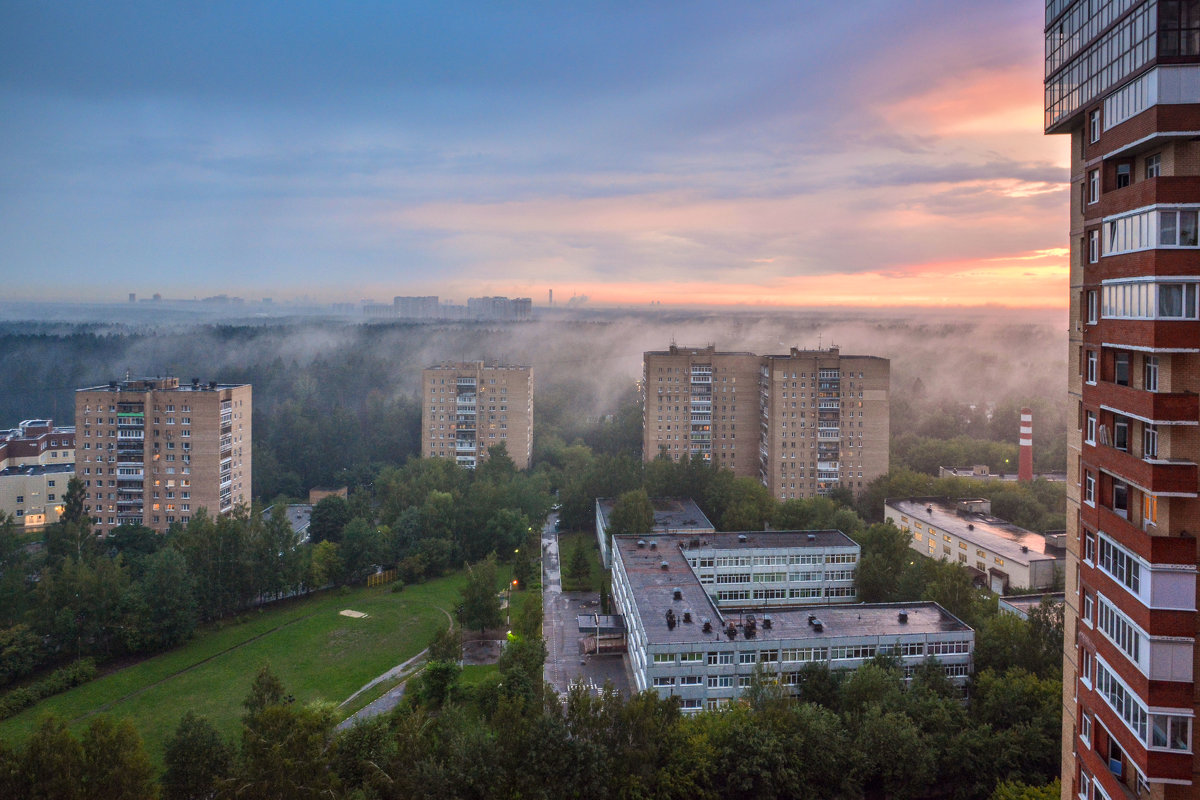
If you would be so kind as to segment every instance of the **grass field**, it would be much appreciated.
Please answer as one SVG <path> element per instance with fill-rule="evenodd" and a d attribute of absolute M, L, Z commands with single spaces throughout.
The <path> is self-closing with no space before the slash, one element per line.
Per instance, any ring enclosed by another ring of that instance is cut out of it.
<path fill-rule="evenodd" d="M 600 562 L 600 557 L 594 534 L 586 532 L 567 532 L 559 534 L 559 551 L 562 585 L 563 591 L 590 591 L 599 592 L 601 580 L 607 577 Z M 571 558 L 575 549 L 579 544 L 583 545 L 587 554 L 591 570 L 589 580 L 581 583 L 571 580 L 567 574 Z"/>
<path fill-rule="evenodd" d="M 66 719 L 77 734 L 97 712 L 131 719 L 139 731 L 154 762 L 160 764 L 165 743 L 187 709 L 206 716 L 227 736 L 238 732 L 242 702 L 259 667 L 268 663 L 299 703 L 323 700 L 340 703 L 368 681 L 422 651 L 447 619 L 443 609 L 452 615 L 466 578 L 461 574 L 407 587 L 395 595 L 388 587 L 329 592 L 277 608 L 245 615 L 240 622 L 202 631 L 181 647 L 49 699 L 0 724 L 0 738 L 10 742 L 22 741 L 41 715 L 50 712 Z M 338 614 L 345 608 L 368 614 L 360 620 Z"/>

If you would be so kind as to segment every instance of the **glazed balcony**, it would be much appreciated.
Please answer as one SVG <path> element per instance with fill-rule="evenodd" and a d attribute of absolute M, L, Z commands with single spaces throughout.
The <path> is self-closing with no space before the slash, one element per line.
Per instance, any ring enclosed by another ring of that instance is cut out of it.
<path fill-rule="evenodd" d="M 1162 176 L 1134 182 L 1123 188 L 1105 191 L 1101 197 L 1096 211 L 1089 211 L 1089 216 L 1108 216 L 1129 210 L 1159 203 L 1180 204 L 1194 203 L 1199 181 L 1195 176 Z"/>

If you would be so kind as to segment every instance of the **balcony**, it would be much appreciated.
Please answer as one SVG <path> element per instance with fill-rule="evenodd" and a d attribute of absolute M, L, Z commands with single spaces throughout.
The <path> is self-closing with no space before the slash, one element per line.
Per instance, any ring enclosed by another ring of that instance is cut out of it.
<path fill-rule="evenodd" d="M 1187 422 L 1195 423 L 1200 417 L 1200 395 L 1193 393 L 1156 393 L 1108 382 L 1101 382 L 1097 387 L 1096 392 L 1101 408 L 1156 423 Z"/>
<path fill-rule="evenodd" d="M 456 386 L 465 387 L 476 387 L 476 379 L 467 377 L 460 377 L 456 379 Z"/>
<path fill-rule="evenodd" d="M 693 373 L 691 376 L 691 382 L 693 385 L 702 384 L 711 384 L 712 380 L 711 374 Z"/>
<path fill-rule="evenodd" d="M 1161 176 L 1159 177 L 1138 181 L 1120 189 L 1105 191 L 1102 195 L 1095 215 L 1107 216 L 1129 210 L 1159 203 L 1182 204 L 1195 203 L 1197 180 L 1192 176 Z"/>
<path fill-rule="evenodd" d="M 473 406 L 475 405 L 477 396 L 474 394 L 461 394 L 456 397 L 456 404 L 459 406 L 467 406 L 465 405 Z"/>
<path fill-rule="evenodd" d="M 1197 554 L 1196 538 L 1192 536 L 1176 536 L 1154 535 L 1151 531 L 1143 532 L 1122 512 L 1106 506 L 1097 506 L 1097 521 L 1100 528 L 1123 545 L 1151 564 L 1191 566 L 1196 564 Z"/>
<path fill-rule="evenodd" d="M 1155 495 L 1196 496 L 1198 485 L 1197 463 L 1191 461 L 1162 459 L 1144 459 L 1126 452 L 1105 446 L 1094 446 L 1095 465 L 1100 469 L 1125 480 Z"/>
<path fill-rule="evenodd" d="M 473 441 L 456 441 L 455 447 L 456 452 L 474 452 L 476 449 L 476 443 Z"/>

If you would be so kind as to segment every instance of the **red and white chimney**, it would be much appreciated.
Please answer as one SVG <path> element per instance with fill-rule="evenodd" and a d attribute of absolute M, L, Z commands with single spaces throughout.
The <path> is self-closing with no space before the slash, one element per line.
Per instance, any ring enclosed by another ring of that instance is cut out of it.
<path fill-rule="evenodd" d="M 1019 446 L 1018 481 L 1033 481 L 1032 410 L 1027 407 L 1020 410 Z"/>

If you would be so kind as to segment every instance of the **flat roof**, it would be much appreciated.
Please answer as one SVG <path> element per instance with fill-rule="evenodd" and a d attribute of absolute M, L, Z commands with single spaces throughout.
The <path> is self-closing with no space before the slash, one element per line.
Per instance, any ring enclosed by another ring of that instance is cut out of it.
<path fill-rule="evenodd" d="M 59 474 L 74 473 L 74 463 L 58 463 L 60 464 L 32 465 L 23 465 L 11 466 L 0 470 L 0 477 L 21 476 L 32 476 L 48 474 Z"/>
<path fill-rule="evenodd" d="M 826 548 L 831 547 L 853 547 L 857 544 L 852 538 L 839 530 L 832 530 L 719 532 L 707 533 L 700 537 L 699 548 L 734 549 L 738 548 L 753 549 L 772 549 L 802 547 Z M 671 536 L 677 544 L 685 549 L 697 549 L 692 546 L 691 537 L 677 534 Z"/>
<path fill-rule="evenodd" d="M 688 498 L 649 498 L 655 515 L 654 531 L 648 531 L 644 533 L 663 532 L 674 530 L 708 532 L 716 529 L 692 499 Z M 609 517 L 616 502 L 616 498 L 598 498 L 596 502 L 599 508 L 606 527 L 609 523 Z"/>
<path fill-rule="evenodd" d="M 1043 600 L 1048 600 L 1053 603 L 1065 604 L 1065 592 L 1045 593 L 1021 595 L 1003 596 L 998 599 L 1000 603 L 1027 612 L 1039 606 Z"/>
<path fill-rule="evenodd" d="M 987 549 L 1017 563 L 1028 564 L 1034 561 L 1058 560 L 1059 556 L 1049 552 L 1046 537 L 989 514 L 960 511 L 955 503 L 945 498 L 885 499 L 885 505 L 902 514 L 908 515 L 913 521 L 926 523 L 978 546 Z"/>
<path fill-rule="evenodd" d="M 740 623 L 749 613 L 758 617 L 758 633 L 751 641 L 794 639 L 828 640 L 849 637 L 952 633 L 970 631 L 969 626 L 933 602 L 754 608 L 719 611 L 687 563 L 682 550 L 676 546 L 661 546 L 655 550 L 637 547 L 637 536 L 614 537 L 614 547 L 619 550 L 636 607 L 649 644 L 677 644 L 728 641 L 723 627 L 729 622 Z M 823 631 L 816 632 L 807 620 L 814 614 L 823 623 Z M 666 624 L 666 612 L 669 608 L 675 612 L 677 623 L 673 629 Z M 703 633 L 703 621 L 706 617 L 714 625 L 711 633 Z M 771 617 L 772 626 L 769 630 L 762 627 L 763 616 Z M 684 610 L 692 613 L 692 623 L 682 623 Z M 899 622 L 900 611 L 907 611 L 907 622 Z M 680 591 L 681 599 L 673 599 L 676 588 Z M 737 639 L 745 641 L 740 631 Z"/>
<path fill-rule="evenodd" d="M 306 534 L 307 528 L 309 527 L 313 506 L 306 504 L 289 504 L 284 509 L 288 520 L 294 532 L 300 534 Z M 275 506 L 271 506 L 264 510 L 264 516 L 268 519 L 272 518 L 274 512 Z"/>

